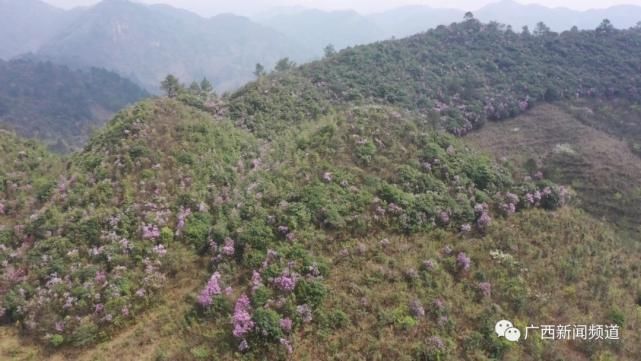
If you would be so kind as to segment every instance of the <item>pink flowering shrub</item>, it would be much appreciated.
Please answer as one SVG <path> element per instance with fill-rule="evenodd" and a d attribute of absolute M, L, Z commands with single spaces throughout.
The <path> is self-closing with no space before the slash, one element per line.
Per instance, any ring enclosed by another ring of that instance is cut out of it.
<path fill-rule="evenodd" d="M 206 285 L 200 293 L 198 297 L 198 303 L 203 307 L 207 307 L 211 306 L 214 296 L 221 295 L 222 291 L 220 283 L 221 276 L 219 272 L 215 272 L 211 277 Z"/>
<path fill-rule="evenodd" d="M 232 319 L 233 325 L 233 329 L 232 334 L 237 338 L 244 339 L 253 329 L 255 324 L 252 318 L 250 301 L 246 294 L 242 294 L 237 301 L 235 305 Z"/>
<path fill-rule="evenodd" d="M 478 284 L 478 288 L 480 292 L 483 297 L 488 298 L 491 296 L 491 290 L 492 288 L 491 283 L 487 282 L 481 282 Z"/>
<path fill-rule="evenodd" d="M 289 318 L 284 318 L 280 320 L 280 325 L 283 332 L 287 334 L 291 333 L 293 325 L 293 321 Z"/>
<path fill-rule="evenodd" d="M 471 260 L 464 252 L 460 252 L 457 256 L 456 258 L 456 262 L 458 269 L 464 272 L 467 272 L 470 268 L 471 264 Z"/>
<path fill-rule="evenodd" d="M 158 227 L 158 226 L 150 224 L 146 225 L 143 225 L 143 239 L 149 239 L 154 240 L 160 237 L 160 231 Z"/>
<path fill-rule="evenodd" d="M 291 293 L 295 289 L 297 281 L 295 275 L 287 274 L 282 274 L 274 279 L 274 285 L 281 291 L 287 293 Z"/>
<path fill-rule="evenodd" d="M 231 257 L 235 254 L 235 242 L 234 240 L 230 238 L 226 238 L 224 242 L 224 244 L 221 250 L 221 252 L 223 255 Z"/>

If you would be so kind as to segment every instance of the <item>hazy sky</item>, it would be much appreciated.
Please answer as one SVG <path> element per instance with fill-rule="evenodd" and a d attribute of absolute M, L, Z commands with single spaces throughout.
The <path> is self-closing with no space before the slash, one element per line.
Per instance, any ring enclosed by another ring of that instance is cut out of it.
<path fill-rule="evenodd" d="M 489 3 L 495 2 L 498 0 L 230 0 L 137 0 L 146 3 L 165 3 L 181 8 L 188 9 L 207 16 L 223 12 L 231 12 L 246 15 L 251 15 L 267 10 L 272 7 L 285 6 L 300 6 L 324 9 L 345 9 L 350 8 L 366 13 L 379 11 L 400 6 L 417 4 L 438 7 L 461 8 L 467 10 L 475 10 Z M 628 4 L 641 5 L 641 0 L 516 0 L 521 3 L 536 3 L 551 7 L 562 6 L 577 9 L 603 8 L 620 4 Z M 91 5 L 99 0 L 43 0 L 54 5 L 66 8 L 83 5 Z"/>

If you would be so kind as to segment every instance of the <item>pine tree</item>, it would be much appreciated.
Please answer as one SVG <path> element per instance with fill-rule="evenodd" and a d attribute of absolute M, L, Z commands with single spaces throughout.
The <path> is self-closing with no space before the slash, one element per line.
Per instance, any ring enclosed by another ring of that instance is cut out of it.
<path fill-rule="evenodd" d="M 175 98 L 178 94 L 182 87 L 179 82 L 178 78 L 171 74 L 169 74 L 161 83 L 161 87 L 166 93 L 169 98 Z"/>

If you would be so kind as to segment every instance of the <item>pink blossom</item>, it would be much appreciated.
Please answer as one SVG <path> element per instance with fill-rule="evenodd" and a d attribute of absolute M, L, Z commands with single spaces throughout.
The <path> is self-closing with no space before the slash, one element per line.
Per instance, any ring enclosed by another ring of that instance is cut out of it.
<path fill-rule="evenodd" d="M 455 149 L 451 144 L 446 150 L 447 154 L 451 156 L 452 156 L 456 153 Z"/>
<path fill-rule="evenodd" d="M 129 308 L 126 306 L 124 306 L 123 308 L 122 306 L 121 313 L 124 317 L 128 317 L 129 315 Z"/>
<path fill-rule="evenodd" d="M 290 293 L 295 289 L 297 281 L 296 278 L 292 275 L 290 275 L 284 274 L 280 276 L 275 278 L 274 281 L 275 286 L 280 290 L 286 293 Z"/>
<path fill-rule="evenodd" d="M 424 308 L 422 304 L 419 299 L 415 299 L 410 302 L 409 308 L 410 310 L 410 314 L 415 318 L 420 318 L 424 316 L 425 312 Z"/>
<path fill-rule="evenodd" d="M 527 100 L 523 100 L 519 102 L 519 109 L 523 112 L 527 110 L 529 105 Z"/>
<path fill-rule="evenodd" d="M 434 300 L 433 305 L 437 310 L 442 311 L 445 309 L 445 302 L 440 298 L 438 298 Z"/>
<path fill-rule="evenodd" d="M 96 303 L 94 311 L 96 314 L 101 313 L 104 311 L 104 305 L 101 303 L 97 304 Z"/>
<path fill-rule="evenodd" d="M 252 292 L 255 292 L 258 288 L 262 287 L 262 279 L 261 275 L 258 271 L 254 270 L 252 276 L 251 282 L 251 286 Z"/>
<path fill-rule="evenodd" d="M 177 216 L 176 235 L 180 235 L 185 225 L 187 217 L 192 214 L 191 213 L 191 209 L 187 208 L 181 207 Z"/>
<path fill-rule="evenodd" d="M 481 203 L 483 204 L 476 204 L 474 207 L 474 211 L 477 216 L 481 215 L 482 213 L 487 212 L 489 208 L 487 204 L 485 203 Z"/>
<path fill-rule="evenodd" d="M 450 218 L 449 213 L 445 211 L 441 211 L 438 215 L 438 220 L 441 225 L 445 225 L 449 224 L 450 220 Z"/>
<path fill-rule="evenodd" d="M 58 332 L 64 332 L 65 326 L 63 321 L 59 321 L 55 323 L 54 329 Z"/>
<path fill-rule="evenodd" d="M 224 245 L 222 248 L 221 253 L 226 256 L 233 256 L 235 253 L 235 244 L 234 240 L 230 238 L 226 238 L 225 241 Z"/>
<path fill-rule="evenodd" d="M 328 172 L 325 172 L 322 177 L 323 181 L 327 182 L 328 183 L 332 181 L 333 180 L 333 176 L 332 173 Z"/>
<path fill-rule="evenodd" d="M 167 252 L 167 251 L 163 244 L 159 244 L 153 247 L 153 252 L 157 254 L 157 255 L 161 257 L 165 255 Z"/>
<path fill-rule="evenodd" d="M 255 324 L 252 319 L 251 311 L 251 307 L 249 298 L 243 293 L 237 301 L 235 305 L 234 313 L 232 318 L 233 324 L 233 335 L 238 338 L 243 338 L 249 334 L 253 329 Z"/>
<path fill-rule="evenodd" d="M 313 317 L 312 314 L 312 310 L 310 306 L 306 304 L 301 305 L 297 306 L 297 312 L 301 317 L 304 323 L 308 323 L 312 321 Z"/>
<path fill-rule="evenodd" d="M 388 206 L 388 211 L 393 214 L 400 214 L 403 212 L 403 208 L 402 208 L 394 203 L 390 203 Z"/>
<path fill-rule="evenodd" d="M 534 192 L 533 197 L 536 202 L 540 201 L 542 199 L 542 195 L 540 191 L 538 190 Z"/>
<path fill-rule="evenodd" d="M 534 199 L 534 195 L 531 193 L 527 193 L 525 196 L 528 203 L 528 204 L 533 205 L 536 203 Z"/>
<path fill-rule="evenodd" d="M 0 215 L 4 215 L 5 213 L 5 207 L 3 203 L 1 201 L 0 204 Z"/>
<path fill-rule="evenodd" d="M 469 257 L 463 252 L 460 252 L 457 256 L 457 265 L 460 269 L 464 271 L 468 271 L 471 265 L 471 261 Z"/>
<path fill-rule="evenodd" d="M 284 333 L 285 332 L 287 334 L 291 333 L 293 325 L 293 321 L 289 318 L 284 318 L 280 320 L 280 326 Z"/>
<path fill-rule="evenodd" d="M 500 207 L 506 215 L 511 215 L 515 213 L 516 211 L 516 209 L 515 204 L 511 203 L 502 203 Z"/>
<path fill-rule="evenodd" d="M 517 205 L 519 202 L 519 197 L 515 194 L 509 192 L 507 193 L 506 194 L 506 202 L 510 204 Z"/>
<path fill-rule="evenodd" d="M 293 353 L 293 348 L 291 344 L 287 339 L 281 338 L 280 340 L 280 344 L 284 346 L 289 354 Z"/>
<path fill-rule="evenodd" d="M 440 337 L 436 336 L 431 336 L 429 339 L 429 341 L 430 345 L 436 349 L 441 350 L 445 348 L 445 345 L 443 341 Z"/>
<path fill-rule="evenodd" d="M 98 271 L 95 276 L 95 282 L 99 285 L 103 285 L 107 280 L 107 276 L 106 272 L 102 271 Z"/>
<path fill-rule="evenodd" d="M 423 262 L 423 268 L 424 266 L 425 270 L 430 271 L 434 270 L 436 267 L 436 261 L 432 260 L 434 259 L 430 259 Z"/>
<path fill-rule="evenodd" d="M 478 284 L 478 287 L 484 297 L 489 298 L 491 295 L 491 287 L 492 289 L 491 283 L 487 282 L 482 282 Z"/>
<path fill-rule="evenodd" d="M 489 214 L 488 212 L 483 212 L 477 221 L 477 224 L 480 229 L 484 229 L 488 227 L 491 223 L 492 219 Z"/>
<path fill-rule="evenodd" d="M 151 224 L 147 225 L 143 225 L 143 239 L 156 239 L 161 236 L 160 235 L 160 231 L 156 225 L 152 225 Z"/>
<path fill-rule="evenodd" d="M 249 345 L 247 341 L 244 338 L 240 343 L 238 348 L 239 350 L 239 351 L 243 352 L 249 349 Z"/>
<path fill-rule="evenodd" d="M 461 232 L 466 233 L 470 232 L 472 228 L 472 226 L 468 223 L 464 224 L 463 224 L 460 229 L 461 229 Z"/>
<path fill-rule="evenodd" d="M 206 286 L 201 292 L 198 297 L 198 302 L 201 306 L 206 307 L 210 306 L 212 303 L 212 297 L 222 294 L 220 283 L 220 279 L 221 277 L 219 273 L 215 272 L 210 278 Z"/>

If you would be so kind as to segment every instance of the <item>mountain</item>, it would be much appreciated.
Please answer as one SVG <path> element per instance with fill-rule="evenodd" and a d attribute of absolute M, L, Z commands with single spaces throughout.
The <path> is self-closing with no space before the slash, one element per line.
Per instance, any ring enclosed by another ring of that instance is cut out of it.
<path fill-rule="evenodd" d="M 331 43 L 337 50 L 350 46 L 369 43 L 385 38 L 385 34 L 377 25 L 365 17 L 353 11 L 333 11 L 307 10 L 293 11 L 283 12 L 273 16 L 259 19 L 264 25 L 271 27 L 313 50 L 316 55 L 321 55 L 323 49 Z"/>
<path fill-rule="evenodd" d="M 504 0 L 488 5 L 476 12 L 475 16 L 484 21 L 497 21 L 501 23 L 511 25 L 516 29 L 521 29 L 524 25 L 533 30 L 537 23 L 542 21 L 554 31 L 564 31 L 576 26 L 580 29 L 594 29 L 605 19 L 609 19 L 616 28 L 629 28 L 637 25 L 641 20 L 641 7 L 629 5 L 621 6 L 615 6 L 603 9 L 595 9 L 587 11 L 578 11 L 565 8 L 550 8 L 534 4 L 524 5 L 511 0 Z"/>
<path fill-rule="evenodd" d="M 4 127 L 12 129 L 22 136 L 39 138 L 44 140 L 59 151 L 79 147 L 88 137 L 92 129 L 102 126 L 116 111 L 149 95 L 133 83 L 113 73 L 95 68 L 84 70 L 72 70 L 65 66 L 26 60 L 15 60 L 7 62 L 0 60 L 0 123 Z"/>
<path fill-rule="evenodd" d="M 402 7 L 370 15 L 367 18 L 376 24 L 385 31 L 387 39 L 393 36 L 400 38 L 426 31 L 429 29 L 434 28 L 440 25 L 448 25 L 454 22 L 459 21 L 463 18 L 465 11 L 457 9 L 449 9 L 433 8 L 426 6 L 415 5 Z"/>
<path fill-rule="evenodd" d="M 275 31 L 252 22 L 246 18 L 230 15 L 220 15 L 207 20 L 192 13 L 163 5 L 148 6 L 123 0 L 106 0 L 85 10 L 38 50 L 37 55 L 42 58 L 74 66 L 93 66 L 108 69 L 134 80 L 152 91 L 158 91 L 159 83 L 168 73 L 172 73 L 187 81 L 209 78 L 219 90 L 230 89 L 252 79 L 255 64 L 260 62 L 269 67 L 279 59 L 288 56 L 299 60 L 304 54 L 301 47 Z"/>
<path fill-rule="evenodd" d="M 401 7 L 378 13 L 363 16 L 353 11 L 328 11 L 294 8 L 276 8 L 255 17 L 256 21 L 275 29 L 313 50 L 315 55 L 321 55 L 323 47 L 332 43 L 337 49 L 384 40 L 394 37 L 401 38 L 432 29 L 440 25 L 448 25 L 463 19 L 465 11 L 458 9 L 436 8 L 417 5 Z M 605 19 L 609 19 L 616 28 L 628 28 L 636 26 L 641 20 L 641 6 L 615 6 L 604 9 L 595 9 L 587 11 L 578 11 L 565 8 L 551 8 L 539 5 L 524 5 L 511 0 L 503 0 L 485 6 L 474 13 L 475 17 L 484 22 L 496 21 L 502 24 L 510 25 L 514 29 L 520 31 L 523 26 L 528 26 L 532 31 L 541 20 L 554 31 L 564 31 L 576 26 L 580 29 L 594 29 Z"/>
<path fill-rule="evenodd" d="M 0 358 L 34 359 L 207 360 L 371 359 L 392 360 L 638 360 L 641 350 L 640 320 L 636 316 L 641 306 L 639 216 L 641 162 L 638 137 L 641 132 L 641 29 L 616 30 L 606 22 L 590 31 L 517 33 L 472 18 L 409 37 L 353 47 L 302 66 L 283 65 L 230 94 L 202 97 L 202 88 L 174 86 L 168 96 L 144 100 L 121 111 L 79 150 L 65 158 L 51 154 L 36 143 L 0 132 L 0 339 Z M 604 329 L 603 339 L 546 340 L 541 329 L 551 325 L 591 328 L 596 339 Z M 506 319 L 523 335 L 516 343 L 497 335 L 495 324 Z"/>
<path fill-rule="evenodd" d="M 35 51 L 48 40 L 50 36 L 56 32 L 61 24 L 65 16 L 65 12 L 38 0 L 0 0 L 0 59 L 7 59 L 23 53 Z"/>

